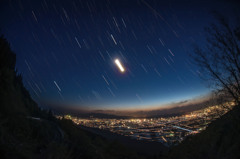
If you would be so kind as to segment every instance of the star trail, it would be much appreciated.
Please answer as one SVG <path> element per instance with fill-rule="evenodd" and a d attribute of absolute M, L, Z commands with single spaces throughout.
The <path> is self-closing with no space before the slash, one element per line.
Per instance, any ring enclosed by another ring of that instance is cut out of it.
<path fill-rule="evenodd" d="M 210 12 L 214 10 L 224 10 L 227 15 L 232 2 L 222 1 L 182 1 L 174 0 L 170 1 L 138 0 L 87 0 L 49 1 L 45 0 L 39 1 L 12 0 L 1 2 L 0 27 L 2 32 L 10 42 L 13 49 L 17 56 L 17 71 L 22 74 L 24 83 L 34 99 L 41 105 L 64 103 L 66 105 L 94 109 L 117 109 L 161 107 L 167 104 L 201 97 L 211 92 L 199 79 L 200 70 L 193 64 L 189 55 L 193 50 L 193 44 L 204 44 L 204 27 L 214 20 Z"/>

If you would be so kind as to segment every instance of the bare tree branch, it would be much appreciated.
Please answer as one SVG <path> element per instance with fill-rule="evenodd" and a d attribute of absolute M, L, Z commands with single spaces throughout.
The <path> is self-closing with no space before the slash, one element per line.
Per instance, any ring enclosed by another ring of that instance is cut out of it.
<path fill-rule="evenodd" d="M 207 44 L 206 48 L 201 49 L 198 47 L 195 48 L 194 56 L 194 60 L 196 64 L 200 67 L 203 74 L 205 78 L 213 83 L 212 87 L 215 89 L 225 93 L 226 96 L 230 95 L 236 104 L 240 104 L 240 51 L 239 47 L 240 43 L 240 25 L 235 27 L 231 26 L 229 22 L 221 15 L 217 15 L 216 18 L 218 20 L 218 24 L 212 24 L 210 27 L 206 28 L 207 36 Z"/>

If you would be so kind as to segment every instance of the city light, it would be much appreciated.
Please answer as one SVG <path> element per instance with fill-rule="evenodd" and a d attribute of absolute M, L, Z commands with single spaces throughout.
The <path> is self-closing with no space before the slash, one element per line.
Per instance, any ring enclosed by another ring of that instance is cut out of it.
<path fill-rule="evenodd" d="M 222 107 L 217 106 L 213 106 L 204 109 L 195 111 L 188 114 L 183 115 L 164 118 L 153 118 L 135 119 L 137 118 L 129 119 L 111 119 L 89 118 L 86 119 L 82 118 L 74 117 L 69 115 L 65 115 L 64 118 L 69 119 L 76 123 L 78 125 L 87 126 L 85 127 L 94 128 L 108 130 L 114 133 L 129 137 L 133 139 L 160 142 L 164 144 L 165 146 L 169 146 L 176 145 L 183 141 L 187 136 L 196 134 L 200 132 L 206 128 L 208 124 L 219 117 L 219 111 L 223 114 L 229 110 Z M 61 118 L 60 116 L 57 118 Z"/>

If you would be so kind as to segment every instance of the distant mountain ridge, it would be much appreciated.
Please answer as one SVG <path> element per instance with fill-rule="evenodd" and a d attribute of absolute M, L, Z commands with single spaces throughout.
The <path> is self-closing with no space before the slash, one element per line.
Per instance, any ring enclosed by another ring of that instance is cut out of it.
<path fill-rule="evenodd" d="M 168 108 L 159 109 L 142 111 L 128 111 L 108 110 L 88 110 L 90 111 L 74 108 L 68 107 L 66 108 L 62 106 L 58 107 L 59 106 L 50 107 L 56 113 L 59 115 L 68 114 L 78 117 L 83 118 L 107 118 L 111 119 L 115 118 L 116 119 L 135 118 L 157 118 L 164 117 L 179 116 L 187 113 L 206 108 L 207 107 L 212 106 L 212 102 L 211 104 L 207 99 L 206 101 L 202 101 L 198 103 L 190 104 L 182 106 L 177 106 L 179 105 L 175 104 L 176 106 Z"/>

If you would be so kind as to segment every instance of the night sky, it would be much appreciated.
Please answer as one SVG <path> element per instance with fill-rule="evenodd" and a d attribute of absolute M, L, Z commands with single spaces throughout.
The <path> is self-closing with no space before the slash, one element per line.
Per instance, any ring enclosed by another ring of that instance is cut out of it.
<path fill-rule="evenodd" d="M 205 41 L 204 27 L 215 21 L 211 13 L 215 10 L 229 17 L 238 6 L 232 1 L 212 0 L 186 1 L 174 0 L 169 1 L 155 0 L 64 0 L 44 0 L 40 1 L 30 0 L 10 0 L 1 2 L 0 13 L 0 25 L 1 31 L 11 44 L 13 50 L 17 56 L 17 71 L 23 75 L 24 84 L 30 92 L 35 101 L 41 106 L 46 106 L 52 104 L 58 105 L 63 104 L 67 106 L 76 106 L 80 108 L 101 109 L 120 109 L 161 107 L 167 104 L 201 97 L 206 95 L 211 91 L 199 78 L 199 69 L 192 64 L 189 54 L 193 53 L 193 46 L 197 44 L 204 47 Z M 115 63 L 115 59 L 119 59 L 126 71 L 121 72 Z"/>

